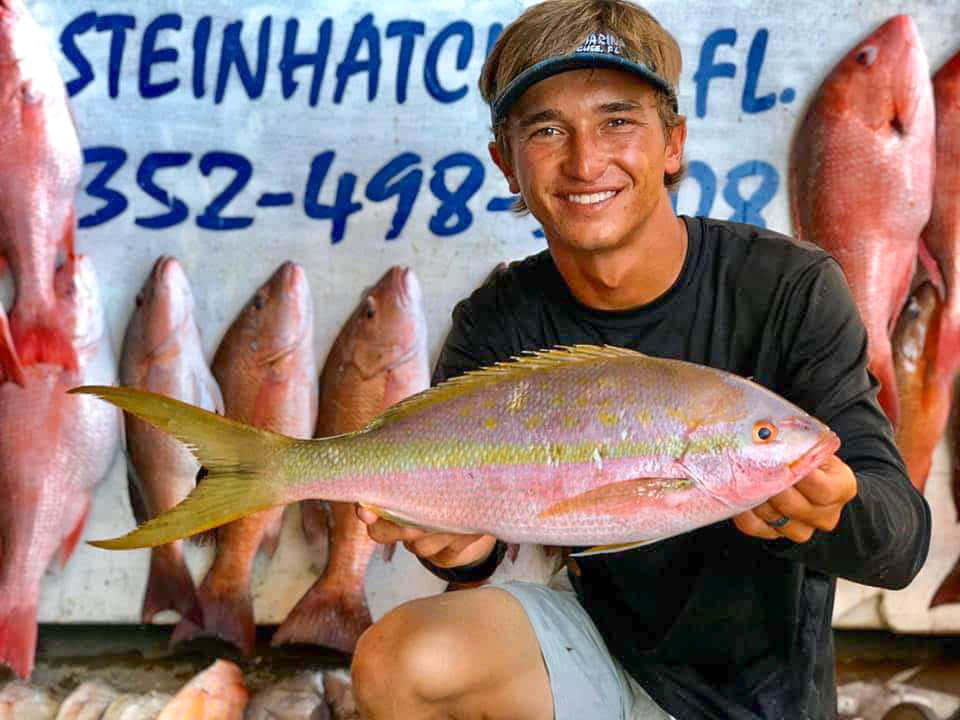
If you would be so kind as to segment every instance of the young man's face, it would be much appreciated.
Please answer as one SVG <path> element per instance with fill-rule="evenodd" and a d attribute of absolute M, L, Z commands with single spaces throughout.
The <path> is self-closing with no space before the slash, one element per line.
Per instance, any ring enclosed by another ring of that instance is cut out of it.
<path fill-rule="evenodd" d="M 682 124 L 667 137 L 656 109 L 656 92 L 650 85 L 631 74 L 611 69 L 568 71 L 546 79 L 531 87 L 511 110 L 506 129 L 510 157 L 501 158 L 492 144 L 490 153 L 507 178 L 512 192 L 521 194 L 534 216 L 540 221 L 552 247 L 574 251 L 602 251 L 624 246 L 637 239 L 647 219 L 669 199 L 663 181 L 664 173 L 680 170 L 685 129 Z"/>

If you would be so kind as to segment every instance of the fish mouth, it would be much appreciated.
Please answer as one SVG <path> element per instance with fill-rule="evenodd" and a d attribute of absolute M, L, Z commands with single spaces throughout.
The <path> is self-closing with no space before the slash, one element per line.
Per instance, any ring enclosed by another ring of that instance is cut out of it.
<path fill-rule="evenodd" d="M 840 448 L 840 441 L 837 435 L 829 430 L 824 430 L 812 447 L 802 456 L 790 464 L 789 468 L 796 480 L 801 479 L 822 464 Z"/>

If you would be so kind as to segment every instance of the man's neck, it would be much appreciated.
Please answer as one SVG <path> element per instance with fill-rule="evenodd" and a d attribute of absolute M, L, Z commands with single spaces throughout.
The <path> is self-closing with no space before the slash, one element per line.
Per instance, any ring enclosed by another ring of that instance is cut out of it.
<path fill-rule="evenodd" d="M 600 252 L 567 253 L 550 250 L 558 269 L 574 296 L 586 306 L 603 310 L 625 310 L 649 303 L 667 291 L 676 281 L 683 267 L 688 245 L 685 223 L 671 213 L 669 221 L 662 224 L 658 230 L 646 233 L 643 239 L 622 247 Z"/>

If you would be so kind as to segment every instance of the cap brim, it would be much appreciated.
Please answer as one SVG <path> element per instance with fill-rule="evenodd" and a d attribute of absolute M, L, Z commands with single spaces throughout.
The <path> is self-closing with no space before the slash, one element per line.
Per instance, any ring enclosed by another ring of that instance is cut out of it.
<path fill-rule="evenodd" d="M 531 86 L 551 76 L 572 70 L 598 68 L 619 70 L 633 74 L 662 90 L 672 93 L 673 88 L 665 79 L 643 64 L 632 61 L 620 55 L 597 52 L 576 52 L 571 54 L 549 58 L 532 66 L 516 76 L 494 103 L 492 109 L 492 117 L 494 126 L 498 125 L 505 117 L 512 106 Z"/>

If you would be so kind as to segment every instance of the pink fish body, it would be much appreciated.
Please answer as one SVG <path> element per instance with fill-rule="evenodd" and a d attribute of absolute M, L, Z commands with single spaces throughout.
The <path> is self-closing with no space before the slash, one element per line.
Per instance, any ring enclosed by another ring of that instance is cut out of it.
<path fill-rule="evenodd" d="M 223 414 L 223 397 L 204 359 L 200 332 L 193 315 L 194 302 L 189 283 L 178 261 L 171 257 L 160 257 L 136 299 L 136 306 L 127 328 L 120 363 L 120 384 L 160 393 Z M 188 450 L 167 435 L 130 415 L 125 420 L 128 454 L 134 470 L 130 483 L 131 501 L 138 520 L 155 516 L 179 503 L 194 486 L 200 466 Z M 157 612 L 172 608 L 183 614 L 195 604 L 193 582 L 184 561 L 181 543 L 177 542 L 154 550 L 151 555 L 150 572 L 142 610 L 143 622 L 149 622 Z"/>
<path fill-rule="evenodd" d="M 65 393 L 78 382 L 115 382 L 116 368 L 101 308 L 96 278 L 89 260 L 79 255 L 75 263 L 60 270 L 57 283 L 61 288 L 61 316 L 64 331 L 72 340 L 80 366 L 74 371 L 47 364 L 25 367 L 26 384 L 22 387 L 10 382 L 0 385 L 0 464 L 4 469 L 0 481 L 0 575 L 0 660 L 24 678 L 32 671 L 36 634 L 36 609 L 40 580 L 57 549 L 64 565 L 75 547 L 88 513 L 92 487 L 107 473 L 117 450 L 120 431 L 120 415 L 109 408 Z"/>
<path fill-rule="evenodd" d="M 169 399 L 124 388 L 85 388 L 82 392 L 95 394 L 190 442 L 209 474 L 182 504 L 123 537 L 93 544 L 110 549 L 150 546 L 202 530 L 267 507 L 312 498 L 363 503 L 393 521 L 439 530 L 493 534 L 507 542 L 553 545 L 621 546 L 658 540 L 732 517 L 793 484 L 838 448 L 839 440 L 827 427 L 777 395 L 749 381 L 715 369 L 611 347 L 578 346 L 570 350 L 552 350 L 473 372 L 418 394 L 390 408 L 360 432 L 327 439 L 301 440 L 258 431 Z"/>
<path fill-rule="evenodd" d="M 0 255 L 11 266 L 16 286 L 16 298 L 10 315 L 10 328 L 17 357 L 6 362 L 6 375 L 17 376 L 16 364 L 50 363 L 76 370 L 77 362 L 69 337 L 59 329 L 53 281 L 59 263 L 72 261 L 75 226 L 74 197 L 80 178 L 82 161 L 79 143 L 67 102 L 66 91 L 43 33 L 29 14 L 22 0 L 1 0 L 0 5 Z"/>
<path fill-rule="evenodd" d="M 261 427 L 303 438 L 311 438 L 315 426 L 318 400 L 317 366 L 314 347 L 314 309 L 306 274 L 301 266 L 288 261 L 282 265 L 243 308 L 223 339 L 213 360 L 213 373 L 222 391 L 226 416 Z M 262 544 L 271 556 L 276 545 L 282 519 L 282 508 L 275 508 L 228 525 L 217 532 L 217 555 L 198 592 L 199 615 L 204 625 L 200 627 L 188 617 L 178 624 L 171 640 L 175 643 L 203 634 L 216 635 L 250 655 L 255 645 L 255 630 L 250 582 L 254 558 Z"/>
<path fill-rule="evenodd" d="M 931 211 L 934 165 L 934 106 L 927 61 L 912 20 L 906 14 L 893 17 L 847 54 L 825 80 L 797 132 L 791 155 L 791 205 L 797 235 L 828 250 L 842 266 L 868 333 L 869 367 L 881 383 L 880 403 L 895 426 L 898 421 L 898 403 L 889 335 L 907 296 L 920 248 L 919 239 Z"/>
<path fill-rule="evenodd" d="M 320 406 L 316 434 L 319 438 L 360 430 L 388 407 L 430 386 L 426 326 L 419 283 L 410 268 L 393 267 L 367 292 L 338 335 L 327 358 L 320 379 Z M 364 579 L 367 566 L 376 545 L 368 536 L 365 525 L 356 517 L 354 505 L 347 503 L 331 503 L 330 559 L 323 573 L 279 627 L 271 644 L 312 643 L 352 652 L 359 636 L 372 622 L 364 594 Z M 313 513 L 325 517 L 326 511 L 317 500 L 300 505 L 307 521 Z"/>

